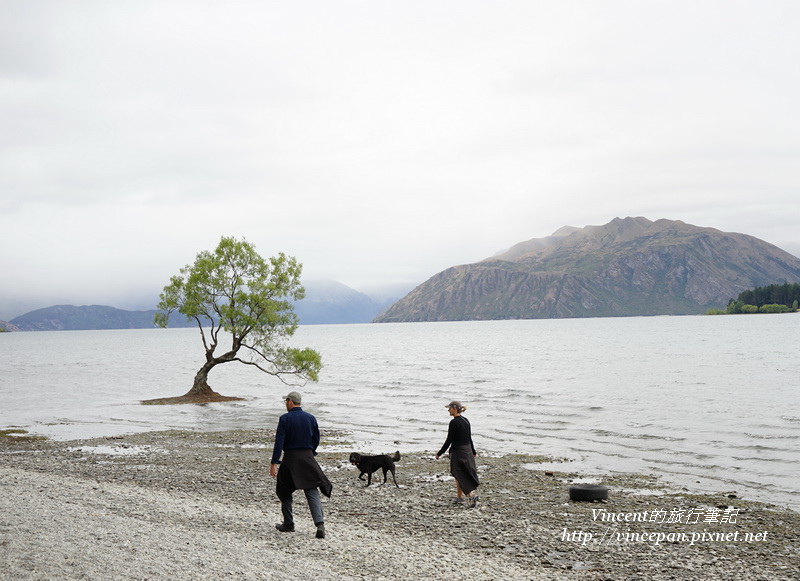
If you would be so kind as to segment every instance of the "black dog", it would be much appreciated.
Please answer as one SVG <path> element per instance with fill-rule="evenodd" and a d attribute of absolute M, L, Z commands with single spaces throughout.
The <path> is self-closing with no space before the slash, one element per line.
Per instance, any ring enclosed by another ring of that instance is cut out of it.
<path fill-rule="evenodd" d="M 371 485 L 371 478 L 373 473 L 382 468 L 384 480 L 384 485 L 387 480 L 387 472 L 391 471 L 395 485 L 400 488 L 396 481 L 395 472 L 395 462 L 399 461 L 401 456 L 398 450 L 393 456 L 385 455 L 379 455 L 365 456 L 355 452 L 350 454 L 350 463 L 357 466 L 360 471 L 359 479 L 364 481 L 364 474 L 367 474 L 367 486 Z"/>

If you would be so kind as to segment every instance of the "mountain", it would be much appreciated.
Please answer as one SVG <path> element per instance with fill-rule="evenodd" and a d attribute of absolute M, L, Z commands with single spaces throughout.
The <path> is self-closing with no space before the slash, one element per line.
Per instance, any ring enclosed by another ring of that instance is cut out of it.
<path fill-rule="evenodd" d="M 306 298 L 294 303 L 295 312 L 298 316 L 301 324 L 326 324 L 365 323 L 369 322 L 383 310 L 387 305 L 377 302 L 365 294 L 357 291 L 341 283 L 330 280 L 312 280 L 303 283 L 306 293 Z"/>
<path fill-rule="evenodd" d="M 80 330 L 103 329 L 134 329 L 155 328 L 154 319 L 156 310 L 142 311 L 127 311 L 108 306 L 95 305 L 87 306 L 58 305 L 32 311 L 9 321 L 21 331 Z M 183 327 L 194 326 L 194 323 L 174 312 L 170 319 L 170 327 Z"/>
<path fill-rule="evenodd" d="M 14 325 L 7 321 L 1 320 L 0 321 L 0 332 L 6 332 L 19 331 L 22 329 L 20 329 Z"/>
<path fill-rule="evenodd" d="M 375 318 L 376 322 L 471 320 L 700 314 L 712 307 L 724 307 L 743 290 L 784 282 L 800 282 L 800 259 L 768 243 L 748 235 L 725 232 L 664 219 L 653 222 L 643 217 L 616 218 L 604 226 L 564 227 L 548 237 L 525 241 L 480 262 L 452 267 L 435 275 Z"/>
<path fill-rule="evenodd" d="M 139 311 L 122 310 L 113 307 L 95 305 L 87 306 L 58 305 L 32 311 L 6 322 L 0 321 L 0 327 L 10 331 L 77 330 L 102 329 L 127 329 L 154 328 L 155 310 Z M 369 322 L 396 299 L 379 302 L 336 281 L 320 280 L 304 283 L 306 298 L 295 303 L 294 307 L 301 324 L 333 324 Z M 196 323 L 188 321 L 178 313 L 173 313 L 170 318 L 169 327 L 192 327 Z"/>

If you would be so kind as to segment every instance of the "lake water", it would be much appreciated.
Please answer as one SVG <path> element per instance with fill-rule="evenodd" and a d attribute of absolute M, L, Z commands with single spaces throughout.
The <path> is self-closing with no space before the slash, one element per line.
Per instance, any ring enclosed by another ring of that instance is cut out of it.
<path fill-rule="evenodd" d="M 303 386 L 304 408 L 318 416 L 321 427 L 352 431 L 353 447 L 363 452 L 436 451 L 444 441 L 449 417 L 444 405 L 455 398 L 467 405 L 477 448 L 484 453 L 528 453 L 569 459 L 571 464 L 554 469 L 655 473 L 668 481 L 699 491 L 736 491 L 741 497 L 770 501 L 799 510 L 800 454 L 800 356 L 797 339 L 800 315 L 741 316 L 655 317 L 469 322 L 301 326 L 291 344 L 319 349 L 325 366 L 319 383 Z M 186 393 L 203 358 L 199 332 L 192 329 L 9 333 L 0 335 L 0 427 L 17 426 L 58 439 L 75 439 L 161 429 L 220 430 L 234 428 L 273 427 L 284 409 L 281 398 L 290 388 L 251 367 L 230 363 L 213 370 L 209 382 L 218 393 L 245 397 L 246 401 L 198 406 L 140 406 L 138 400 Z"/>

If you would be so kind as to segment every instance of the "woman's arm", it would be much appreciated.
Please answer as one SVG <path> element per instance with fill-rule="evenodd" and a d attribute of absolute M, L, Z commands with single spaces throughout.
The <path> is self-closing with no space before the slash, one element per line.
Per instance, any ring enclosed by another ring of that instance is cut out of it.
<path fill-rule="evenodd" d="M 453 440 L 454 426 L 454 422 L 452 419 L 448 428 L 448 435 L 446 440 L 442 447 L 436 456 L 437 459 L 447 451 L 451 444 Z"/>

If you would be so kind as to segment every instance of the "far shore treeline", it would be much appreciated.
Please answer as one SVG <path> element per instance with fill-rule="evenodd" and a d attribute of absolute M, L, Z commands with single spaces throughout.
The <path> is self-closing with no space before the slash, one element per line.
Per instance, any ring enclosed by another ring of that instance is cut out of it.
<path fill-rule="evenodd" d="M 784 282 L 783 284 L 775 284 L 744 291 L 740 293 L 736 299 L 731 298 L 726 310 L 714 309 L 709 310 L 706 314 L 739 314 L 762 313 L 778 313 L 797 312 L 800 299 L 800 284 Z"/>

